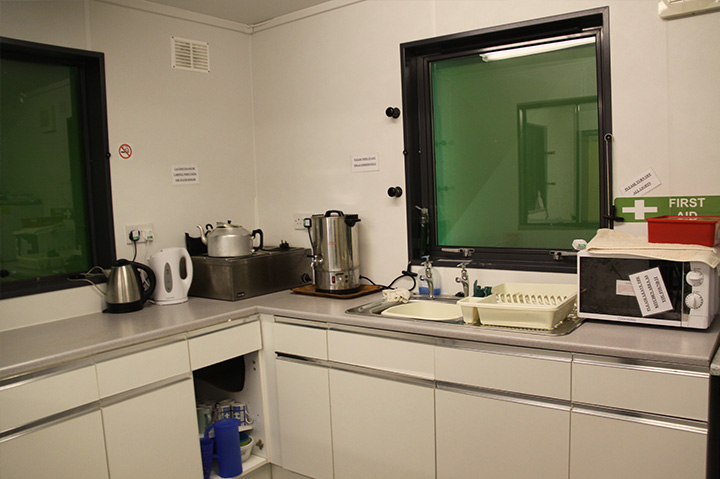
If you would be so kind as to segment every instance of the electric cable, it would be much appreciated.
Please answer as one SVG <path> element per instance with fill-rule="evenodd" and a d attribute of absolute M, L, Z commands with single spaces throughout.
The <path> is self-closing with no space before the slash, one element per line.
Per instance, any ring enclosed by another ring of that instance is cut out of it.
<path fill-rule="evenodd" d="M 374 286 L 381 286 L 381 289 L 392 289 L 393 285 L 402 278 L 406 277 L 410 278 L 413 282 L 413 286 L 409 290 L 413 289 L 417 286 L 417 282 L 415 278 L 417 277 L 417 273 L 414 273 L 408 270 L 403 270 L 400 275 L 391 281 L 389 285 L 385 286 L 386 285 L 378 285 L 368 277 L 361 275 L 358 278 L 363 279 L 370 283 Z M 409 261 L 408 266 L 411 264 Z"/>
<path fill-rule="evenodd" d="M 137 255 L 137 239 L 133 239 L 131 238 L 134 248 L 134 252 L 133 257 L 131 261 L 135 262 Z"/>

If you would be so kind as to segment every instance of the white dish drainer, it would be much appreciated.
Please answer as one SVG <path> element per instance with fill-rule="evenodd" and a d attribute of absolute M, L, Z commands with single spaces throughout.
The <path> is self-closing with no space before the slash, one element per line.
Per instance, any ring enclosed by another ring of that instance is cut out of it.
<path fill-rule="evenodd" d="M 469 297 L 458 301 L 462 311 L 464 323 L 475 324 L 512 327 L 551 330 L 558 326 L 574 310 L 577 294 L 577 285 L 559 284 L 503 283 L 492 288 L 492 294 L 486 297 Z"/>

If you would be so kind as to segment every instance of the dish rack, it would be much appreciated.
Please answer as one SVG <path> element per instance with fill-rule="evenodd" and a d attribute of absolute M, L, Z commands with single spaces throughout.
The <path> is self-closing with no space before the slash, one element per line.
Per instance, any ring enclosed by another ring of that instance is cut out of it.
<path fill-rule="evenodd" d="M 463 321 L 468 324 L 476 324 L 524 328 L 552 330 L 568 316 L 574 308 L 577 295 L 577 285 L 559 284 L 504 283 L 492 288 L 492 294 L 486 297 L 468 297 L 458 301 L 463 313 Z"/>

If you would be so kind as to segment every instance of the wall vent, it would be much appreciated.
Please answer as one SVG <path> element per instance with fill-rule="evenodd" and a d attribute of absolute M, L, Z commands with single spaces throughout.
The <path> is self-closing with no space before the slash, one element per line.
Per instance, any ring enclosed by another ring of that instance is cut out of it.
<path fill-rule="evenodd" d="M 172 68 L 184 70 L 188 70 L 202 72 L 209 72 L 209 43 L 186 39 L 171 36 L 172 52 Z"/>

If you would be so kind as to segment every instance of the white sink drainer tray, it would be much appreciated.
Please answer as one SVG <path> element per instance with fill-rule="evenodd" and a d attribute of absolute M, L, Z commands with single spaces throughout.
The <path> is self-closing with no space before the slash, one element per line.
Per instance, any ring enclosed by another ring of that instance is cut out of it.
<path fill-rule="evenodd" d="M 504 283 L 492 287 L 492 294 L 486 297 L 468 297 L 458 301 L 463 313 L 464 323 L 500 326 L 552 330 L 572 312 L 575 304 L 577 293 L 577 286 L 564 284 Z"/>

